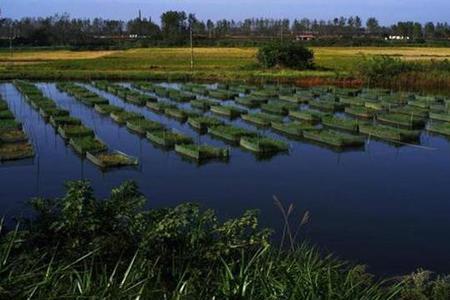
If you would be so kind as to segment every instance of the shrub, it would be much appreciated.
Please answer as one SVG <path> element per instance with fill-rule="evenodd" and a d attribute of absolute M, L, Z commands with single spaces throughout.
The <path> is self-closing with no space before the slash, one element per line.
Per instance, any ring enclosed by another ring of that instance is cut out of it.
<path fill-rule="evenodd" d="M 89 183 L 85 181 L 68 182 L 66 194 L 60 199 L 35 198 L 32 202 L 35 213 L 32 220 L 26 219 L 12 230 L 7 230 L 0 218 L 0 299 L 177 299 L 181 300 L 202 299 L 361 299 L 382 300 L 449 299 L 450 289 L 450 278 L 445 276 L 433 276 L 428 272 L 420 271 L 404 278 L 388 281 L 377 281 L 361 266 L 353 266 L 329 256 L 321 256 L 320 252 L 305 244 L 283 250 L 271 245 L 268 231 L 259 229 L 257 215 L 251 211 L 238 218 L 222 221 L 210 210 L 202 210 L 194 204 L 184 204 L 171 208 L 144 210 L 145 199 L 134 182 L 127 182 L 113 189 L 107 199 L 98 199 Z"/>
<path fill-rule="evenodd" d="M 292 42 L 288 43 L 272 43 L 261 47 L 258 51 L 257 58 L 260 64 L 266 68 L 279 67 L 286 67 L 294 69 L 307 69 L 312 68 L 314 55 L 312 51 L 300 44 Z"/>
<path fill-rule="evenodd" d="M 413 71 L 416 67 L 414 63 L 404 61 L 400 59 L 387 56 L 373 56 L 375 57 L 365 58 L 360 62 L 358 66 L 358 73 L 368 80 L 378 82 L 388 80 L 394 78 L 394 77 L 406 72 Z"/>

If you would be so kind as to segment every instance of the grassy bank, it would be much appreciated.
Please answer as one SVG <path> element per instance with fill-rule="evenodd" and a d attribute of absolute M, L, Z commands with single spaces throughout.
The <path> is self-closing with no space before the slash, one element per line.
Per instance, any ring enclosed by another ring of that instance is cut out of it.
<path fill-rule="evenodd" d="M 67 194 L 60 199 L 36 199 L 31 201 L 37 213 L 33 220 L 24 220 L 14 229 L 5 229 L 0 225 L 0 298 L 23 299 L 60 299 L 64 298 L 89 299 L 371 299 L 447 299 L 450 294 L 450 280 L 444 277 L 431 278 L 430 273 L 422 271 L 405 277 L 380 281 L 375 279 L 360 266 L 354 266 L 329 256 L 323 256 L 317 251 L 308 245 L 296 246 L 294 229 L 286 221 L 285 234 L 282 243 L 286 247 L 270 244 L 269 231 L 260 229 L 255 212 L 247 212 L 242 217 L 220 222 L 212 211 L 203 211 L 190 203 L 171 208 L 146 211 L 142 210 L 145 200 L 134 183 L 128 182 L 112 190 L 109 199 L 96 199 L 88 182 L 72 182 L 67 185 Z"/>
<path fill-rule="evenodd" d="M 6 51 L 0 52 L 0 79 L 12 79 L 16 78 L 48 80 L 67 79 L 87 80 L 92 79 L 123 79 L 202 80 L 250 80 L 254 81 L 269 80 L 288 81 L 307 84 L 324 83 L 331 83 L 337 80 L 348 85 L 352 83 L 349 79 L 358 79 L 357 72 L 358 65 L 364 58 L 384 55 L 400 58 L 407 61 L 417 61 L 427 64 L 434 60 L 438 61 L 450 58 L 450 48 L 430 48 L 396 47 L 388 48 L 366 47 L 357 48 L 347 47 L 314 47 L 316 70 L 302 70 L 280 69 L 270 70 L 261 68 L 256 61 L 256 48 L 194 48 L 194 72 L 190 67 L 190 48 L 156 48 L 134 49 L 122 51 L 74 52 L 65 50 L 23 51 L 15 52 L 12 56 Z M 448 81 L 448 74 L 445 75 L 444 84 Z M 419 78 L 419 74 L 414 77 Z"/>

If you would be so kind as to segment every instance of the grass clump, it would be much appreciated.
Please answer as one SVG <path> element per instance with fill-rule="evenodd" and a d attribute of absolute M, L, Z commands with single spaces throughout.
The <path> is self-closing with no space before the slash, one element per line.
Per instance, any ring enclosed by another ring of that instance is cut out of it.
<path fill-rule="evenodd" d="M 220 115 L 225 116 L 229 118 L 236 118 L 241 116 L 247 114 L 247 111 L 243 109 L 239 108 L 235 106 L 229 106 L 217 105 L 215 106 L 211 106 L 210 110 L 214 113 Z"/>
<path fill-rule="evenodd" d="M 336 112 L 343 111 L 345 107 L 346 106 L 342 103 L 334 101 L 318 100 L 314 100 L 316 101 L 310 101 L 308 105 L 311 108 L 326 112 Z"/>
<path fill-rule="evenodd" d="M 202 132 L 206 131 L 208 128 L 222 125 L 224 122 L 221 120 L 214 117 L 206 116 L 201 116 L 197 117 L 189 117 L 187 123 L 192 127 Z"/>
<path fill-rule="evenodd" d="M 393 126 L 405 128 L 410 129 L 418 129 L 423 128 L 425 124 L 425 120 L 421 118 L 417 117 L 414 117 L 414 115 L 410 115 L 410 116 L 404 114 L 386 113 L 385 114 L 381 114 L 377 115 L 377 119 L 380 123 Z"/>
<path fill-rule="evenodd" d="M 19 122 L 13 119 L 0 119 L 0 130 L 17 129 L 22 129 L 22 124 Z"/>
<path fill-rule="evenodd" d="M 4 161 L 17 160 L 23 159 L 30 158 L 34 156 L 34 152 L 33 147 L 30 143 L 26 142 L 22 142 L 18 143 L 0 143 L 0 161 Z"/>
<path fill-rule="evenodd" d="M 358 132 L 359 126 L 359 121 L 357 120 L 344 118 L 333 116 L 324 116 L 322 119 L 322 124 L 328 127 L 344 130 L 354 132 Z"/>
<path fill-rule="evenodd" d="M 243 128 L 238 127 L 231 125 L 221 125 L 219 126 L 215 126 L 208 129 L 208 133 L 215 137 L 219 138 L 231 143 L 235 144 L 239 144 L 241 138 L 244 137 L 252 137 L 257 136 L 257 133 L 252 131 L 247 130 Z"/>
<path fill-rule="evenodd" d="M 358 136 L 340 132 L 339 131 L 318 129 L 319 130 L 312 130 L 304 132 L 304 138 L 330 146 L 339 148 L 350 147 L 359 147 L 364 145 L 365 141 L 363 137 Z"/>
<path fill-rule="evenodd" d="M 94 134 L 93 130 L 83 125 L 63 125 L 58 127 L 58 133 L 65 139 L 77 138 L 81 137 L 94 136 Z"/>
<path fill-rule="evenodd" d="M 163 130 L 165 127 L 163 124 L 150 120 L 142 118 L 138 118 L 127 121 L 126 125 L 128 129 L 139 134 L 144 135 L 148 132 Z"/>
<path fill-rule="evenodd" d="M 311 122 L 309 123 L 315 124 L 319 123 L 326 114 L 322 112 L 306 109 L 308 110 L 290 110 L 289 113 L 289 117 L 293 119 L 302 121 L 307 122 Z"/>
<path fill-rule="evenodd" d="M 345 107 L 345 113 L 349 114 L 348 115 L 360 118 L 366 119 L 370 119 L 374 117 L 375 116 L 375 112 L 371 109 L 365 107 L 355 106 Z"/>
<path fill-rule="evenodd" d="M 215 100 L 209 99 L 194 99 L 196 100 L 191 100 L 190 103 L 191 107 L 199 109 L 205 111 L 209 110 L 211 106 L 218 105 L 219 105 L 219 102 Z"/>
<path fill-rule="evenodd" d="M 214 159 L 226 160 L 230 157 L 229 149 L 216 147 L 204 144 L 205 145 L 189 144 L 176 144 L 175 147 L 175 151 L 181 155 L 190 159 L 200 162 L 202 161 Z"/>
<path fill-rule="evenodd" d="M 283 117 L 276 115 L 271 114 L 262 112 L 259 112 L 255 113 L 251 113 L 246 115 L 242 115 L 242 119 L 247 122 L 258 126 L 269 127 L 271 124 L 271 122 L 281 122 L 283 121 Z"/>
<path fill-rule="evenodd" d="M 110 114 L 110 117 L 119 124 L 123 125 L 127 123 L 128 121 L 140 119 L 144 119 L 144 116 L 140 114 L 135 112 L 123 111 L 115 111 Z"/>
<path fill-rule="evenodd" d="M 450 113 L 444 112 L 439 113 L 437 112 L 430 112 L 429 114 L 429 118 L 432 120 L 447 122 L 450 122 Z"/>
<path fill-rule="evenodd" d="M 316 128 L 310 123 L 301 122 L 297 122 L 293 121 L 295 122 L 282 123 L 284 122 L 271 122 L 271 126 L 274 130 L 283 134 L 289 137 L 298 138 L 304 137 L 303 136 L 304 131 L 310 130 L 314 130 Z"/>
<path fill-rule="evenodd" d="M 288 144 L 281 141 L 276 140 L 269 138 L 256 136 L 254 137 L 242 137 L 240 141 L 240 145 L 245 149 L 254 152 L 258 154 L 271 154 L 279 152 L 284 152 L 289 150 Z"/>
<path fill-rule="evenodd" d="M 409 130 L 397 128 L 392 127 L 384 125 L 366 124 L 360 124 L 359 128 L 361 133 L 378 138 L 389 141 L 395 141 L 404 142 L 415 141 L 419 140 L 420 135 L 420 131 Z"/>
<path fill-rule="evenodd" d="M 268 100 L 263 98 L 252 96 L 244 96 L 242 97 L 237 97 L 235 100 L 236 103 L 249 108 L 255 108 L 259 107 L 263 104 L 267 103 L 269 101 Z"/>
<path fill-rule="evenodd" d="M 96 153 L 86 152 L 86 158 L 94 164 L 103 169 L 115 168 L 129 166 L 133 166 L 138 165 L 138 160 L 119 151 L 112 152 L 104 152 Z"/>
<path fill-rule="evenodd" d="M 26 135 L 22 129 L 12 128 L 8 129 L 0 129 L 0 144 L 7 143 L 13 143 L 26 142 L 28 139 L 27 135 Z"/>
<path fill-rule="evenodd" d="M 161 131 L 147 132 L 147 133 L 146 137 L 152 142 L 156 144 L 165 148 L 174 148 L 176 144 L 177 145 L 186 144 L 192 144 L 194 140 L 190 137 L 183 134 L 167 130 L 159 130 Z"/>
<path fill-rule="evenodd" d="M 13 114 L 8 110 L 3 110 L 5 111 L 0 111 L 0 120 L 9 119 L 13 119 L 15 118 Z"/>
<path fill-rule="evenodd" d="M 107 149 L 106 145 L 95 137 L 91 136 L 87 136 L 89 137 L 71 138 L 69 143 L 73 147 L 76 152 L 82 155 L 86 155 L 86 152 L 95 153 L 106 151 Z"/>
<path fill-rule="evenodd" d="M 95 110 L 99 113 L 103 115 L 109 115 L 114 112 L 119 112 L 123 111 L 123 109 L 117 106 L 109 104 L 96 104 L 94 107 Z"/>
<path fill-rule="evenodd" d="M 285 116 L 288 114 L 289 110 L 294 110 L 298 108 L 299 107 L 295 104 L 289 103 L 284 103 L 280 101 L 270 101 L 269 103 L 261 105 L 261 110 L 264 112 L 279 115 Z"/>
<path fill-rule="evenodd" d="M 450 124 L 448 123 L 437 123 L 433 122 L 433 123 L 428 124 L 427 129 L 429 132 L 443 135 L 448 136 L 450 136 Z"/>
<path fill-rule="evenodd" d="M 166 109 L 172 108 L 176 108 L 176 105 L 166 102 L 147 102 L 146 105 L 146 107 L 157 113 L 164 113 Z"/>
<path fill-rule="evenodd" d="M 63 125 L 81 125 L 81 120 L 77 118 L 68 115 L 64 115 L 62 116 L 51 116 L 49 120 L 50 124 L 51 124 L 56 128 Z"/>

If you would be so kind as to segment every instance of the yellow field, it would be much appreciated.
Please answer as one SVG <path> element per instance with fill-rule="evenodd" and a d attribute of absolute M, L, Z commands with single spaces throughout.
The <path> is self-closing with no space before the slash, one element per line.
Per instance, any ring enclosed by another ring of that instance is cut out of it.
<path fill-rule="evenodd" d="M 148 48 L 146 49 L 134 49 L 123 51 L 79 51 L 57 50 L 17 51 L 13 53 L 12 57 L 8 51 L 0 52 L 0 61 L 5 62 L 19 62 L 26 63 L 62 60 L 96 59 L 107 56 L 124 57 L 136 58 L 138 55 L 147 60 L 150 56 L 159 57 L 166 61 L 171 57 L 178 61 L 177 58 L 190 56 L 190 49 L 186 48 Z M 357 57 L 364 55 L 368 56 L 379 55 L 393 56 L 409 60 L 444 59 L 450 59 L 450 48 L 403 47 L 316 47 L 311 49 L 313 49 L 318 63 L 332 59 L 345 59 Z M 195 48 L 194 52 L 197 59 L 217 59 L 222 58 L 226 61 L 234 59 L 238 62 L 242 60 L 248 61 L 254 59 L 257 51 L 255 48 Z"/>
<path fill-rule="evenodd" d="M 4 79 L 23 78 L 56 79 L 123 78 L 143 79 L 150 78 L 183 78 L 219 80 L 248 79 L 296 79 L 308 77 L 334 78 L 353 74 L 357 65 L 365 56 L 384 55 L 393 56 L 408 60 L 419 60 L 424 61 L 450 59 L 450 48 L 390 47 L 314 47 L 316 70 L 263 69 L 258 66 L 256 58 L 257 48 L 229 48 L 194 48 L 195 67 L 193 73 L 190 66 L 190 60 L 191 52 L 189 48 L 144 48 L 121 51 L 72 51 L 62 50 L 48 51 L 38 50 L 34 51 L 30 50 L 14 52 L 13 56 L 6 50 L 0 52 L 0 77 Z"/>
<path fill-rule="evenodd" d="M 116 51 L 78 51 L 58 50 L 54 50 L 50 51 L 46 50 L 44 51 L 13 51 L 13 55 L 8 51 L 0 52 L 0 61 L 15 62 L 34 62 L 45 61 L 62 60 L 85 59 L 92 59 L 102 57 L 113 53 Z"/>

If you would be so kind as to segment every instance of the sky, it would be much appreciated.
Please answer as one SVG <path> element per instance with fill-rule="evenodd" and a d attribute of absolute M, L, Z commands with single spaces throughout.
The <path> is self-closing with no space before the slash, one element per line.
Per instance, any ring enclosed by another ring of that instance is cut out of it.
<path fill-rule="evenodd" d="M 200 19 L 209 19 L 216 20 L 225 18 L 239 20 L 249 17 L 289 18 L 290 19 L 307 17 L 327 20 L 339 16 L 346 16 L 357 15 L 365 19 L 372 16 L 378 18 L 382 24 L 388 25 L 398 21 L 411 20 L 422 22 L 450 22 L 450 0 L 175 0 L 174 0 L 0 0 L 0 5 L 2 17 L 22 18 L 28 16 L 47 16 L 65 12 L 74 17 L 94 17 L 128 19 L 136 17 L 140 8 L 144 17 L 150 17 L 155 21 L 159 21 L 159 17 L 163 11 L 172 10 L 181 10 L 194 13 Z"/>

